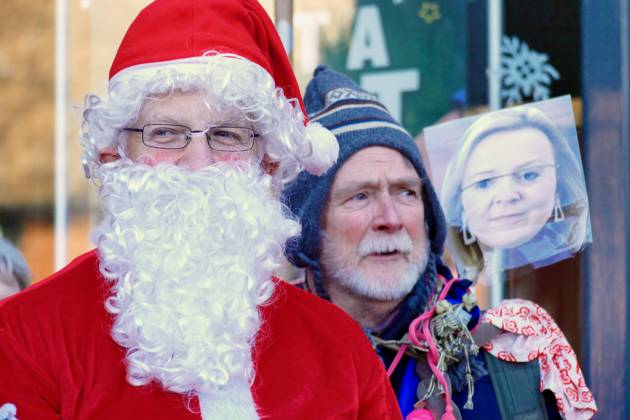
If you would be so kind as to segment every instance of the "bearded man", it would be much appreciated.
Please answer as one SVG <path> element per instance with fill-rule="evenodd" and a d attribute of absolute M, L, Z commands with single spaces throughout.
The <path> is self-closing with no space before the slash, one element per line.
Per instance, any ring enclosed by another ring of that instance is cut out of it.
<path fill-rule="evenodd" d="M 79 257 L 61 271 L 0 305 L 0 403 L 6 418 L 34 419 L 123 418 L 180 419 L 401 418 L 383 368 L 358 325 L 340 310 L 273 277 L 280 264 L 284 242 L 301 230 L 274 195 L 302 169 L 321 175 L 336 159 L 338 148 L 331 133 L 315 124 L 304 124 L 298 87 L 277 33 L 261 6 L 254 0 L 157 0 L 144 9 L 130 26 L 110 69 L 109 98 L 87 95 L 81 138 L 86 169 L 99 186 L 104 216 L 94 235 L 98 249 Z"/>
<path fill-rule="evenodd" d="M 413 139 L 378 100 L 347 77 L 324 66 L 319 66 L 307 87 L 304 100 L 311 121 L 319 122 L 336 136 L 340 147 L 339 159 L 323 177 L 302 172 L 283 192 L 285 202 L 302 221 L 303 233 L 287 242 L 286 253 L 293 264 L 306 269 L 303 288 L 339 306 L 361 324 L 386 365 L 403 414 L 409 419 L 539 419 L 562 418 L 588 418 L 595 413 L 596 407 L 579 368 L 575 354 L 553 319 L 539 306 L 523 300 L 509 300 L 481 315 L 468 280 L 453 279 L 448 269 L 440 263 L 445 236 L 444 216 Z"/>

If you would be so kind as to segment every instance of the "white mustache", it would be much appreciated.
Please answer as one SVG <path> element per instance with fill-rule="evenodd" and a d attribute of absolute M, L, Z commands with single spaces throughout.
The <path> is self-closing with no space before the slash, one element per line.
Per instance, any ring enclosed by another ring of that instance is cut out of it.
<path fill-rule="evenodd" d="M 395 252 L 406 253 L 411 252 L 413 245 L 411 239 L 406 231 L 399 231 L 398 233 L 394 234 L 373 235 L 367 236 L 360 241 L 358 248 L 358 253 L 361 258 L 371 254 L 378 253 L 388 253 Z"/>

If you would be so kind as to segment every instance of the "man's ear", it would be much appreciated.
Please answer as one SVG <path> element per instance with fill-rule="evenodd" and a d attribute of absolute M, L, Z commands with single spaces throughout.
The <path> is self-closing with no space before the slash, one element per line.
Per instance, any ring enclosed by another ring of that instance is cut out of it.
<path fill-rule="evenodd" d="M 274 176 L 280 164 L 276 161 L 271 160 L 267 154 L 265 154 L 261 163 L 261 166 L 264 172 L 272 176 Z"/>
<path fill-rule="evenodd" d="M 99 161 L 101 164 L 113 162 L 119 160 L 121 156 L 120 155 L 115 145 L 112 145 L 100 150 L 99 153 Z"/>

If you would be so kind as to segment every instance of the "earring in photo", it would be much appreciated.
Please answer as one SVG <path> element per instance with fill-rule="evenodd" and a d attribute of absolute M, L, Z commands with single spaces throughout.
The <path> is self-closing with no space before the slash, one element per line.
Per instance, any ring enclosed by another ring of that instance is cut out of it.
<path fill-rule="evenodd" d="M 556 196 L 556 199 L 552 214 L 553 214 L 553 221 L 555 222 L 559 222 L 563 220 L 565 218 L 563 210 L 560 201 L 559 196 Z"/>
<path fill-rule="evenodd" d="M 476 236 L 471 232 L 470 232 L 468 228 L 467 223 L 464 219 L 463 223 L 461 231 L 462 231 L 462 235 L 463 241 L 465 245 L 469 245 L 473 244 L 476 240 Z"/>

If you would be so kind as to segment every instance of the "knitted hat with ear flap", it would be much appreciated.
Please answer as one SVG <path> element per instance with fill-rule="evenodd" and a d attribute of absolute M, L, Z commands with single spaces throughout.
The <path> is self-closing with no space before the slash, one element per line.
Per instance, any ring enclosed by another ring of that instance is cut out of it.
<path fill-rule="evenodd" d="M 321 221 L 326 208 L 329 192 L 338 170 L 352 155 L 368 147 L 379 146 L 396 150 L 409 160 L 416 170 L 422 183 L 422 199 L 424 207 L 424 216 L 430 248 L 429 263 L 421 278 L 427 277 L 427 282 L 419 281 L 413 294 L 419 299 L 414 305 L 422 306 L 433 286 L 435 274 L 435 262 L 442 252 L 446 232 L 444 216 L 436 194 L 424 168 L 420 153 L 412 137 L 391 115 L 384 105 L 380 103 L 374 95 L 364 90 L 348 77 L 322 65 L 315 70 L 313 80 L 308 84 L 305 95 L 305 105 L 311 119 L 320 123 L 336 135 L 340 149 L 338 161 L 325 175 L 316 176 L 303 172 L 283 190 L 283 199 L 288 206 L 299 218 L 303 226 L 302 235 L 289 241 L 285 249 L 286 256 L 296 266 L 309 268 L 313 271 L 318 295 L 328 297 L 322 285 L 320 269 Z"/>
<path fill-rule="evenodd" d="M 298 85 L 282 43 L 272 22 L 257 0 L 156 0 L 143 9 L 131 24 L 120 45 L 110 70 L 110 90 L 117 84 L 138 75 L 149 77 L 166 66 L 184 71 L 196 71 L 207 64 L 212 57 L 208 52 L 232 54 L 253 62 L 263 68 L 273 79 L 277 87 L 282 89 L 286 98 L 296 100 L 306 116 Z M 318 124 L 311 124 L 304 118 L 306 144 L 296 145 L 297 156 L 293 156 L 309 173 L 323 174 L 337 159 L 338 147 L 333 135 Z"/>

